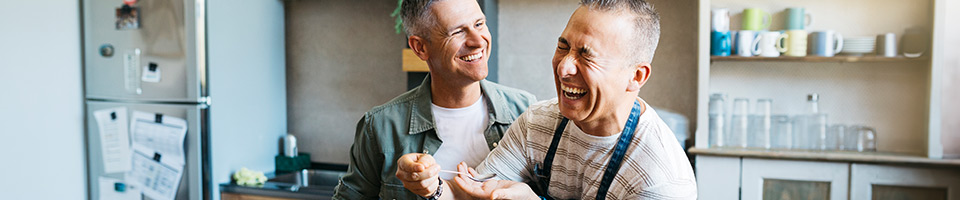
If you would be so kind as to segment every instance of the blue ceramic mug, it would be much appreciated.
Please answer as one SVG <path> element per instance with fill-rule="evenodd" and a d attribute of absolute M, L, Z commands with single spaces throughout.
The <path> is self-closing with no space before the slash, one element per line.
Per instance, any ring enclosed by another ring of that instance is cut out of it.
<path fill-rule="evenodd" d="M 815 56 L 826 57 L 832 57 L 836 54 L 840 52 L 843 47 L 843 39 L 842 35 L 832 30 L 826 30 L 822 31 L 817 31 L 809 34 L 808 42 L 809 46 L 808 51 L 809 55 Z"/>
<path fill-rule="evenodd" d="M 729 31 L 717 32 L 719 31 L 711 31 L 711 55 L 716 56 L 729 56 L 731 52 L 732 45 L 730 33 Z"/>

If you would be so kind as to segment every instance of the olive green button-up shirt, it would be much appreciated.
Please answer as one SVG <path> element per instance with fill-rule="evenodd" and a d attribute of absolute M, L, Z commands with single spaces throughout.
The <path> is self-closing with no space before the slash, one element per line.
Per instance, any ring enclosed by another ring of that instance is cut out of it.
<path fill-rule="evenodd" d="M 342 176 L 335 190 L 334 199 L 418 199 L 417 195 L 404 188 L 402 183 L 395 175 L 397 168 L 396 162 L 402 155 L 410 153 L 424 153 L 433 155 L 443 142 L 437 136 L 431 108 L 431 96 L 430 79 L 428 75 L 420 86 L 409 91 L 380 106 L 375 107 L 365 114 L 358 123 L 354 142 L 350 152 L 350 163 L 347 173 Z M 515 119 L 537 100 L 535 96 L 522 90 L 502 86 L 482 79 L 480 83 L 490 119 L 484 134 L 489 148 L 493 149 Z"/>

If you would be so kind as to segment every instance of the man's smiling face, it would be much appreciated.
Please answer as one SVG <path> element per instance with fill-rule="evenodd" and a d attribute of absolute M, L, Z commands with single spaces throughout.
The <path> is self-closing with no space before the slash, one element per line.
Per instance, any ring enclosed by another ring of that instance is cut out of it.
<path fill-rule="evenodd" d="M 632 101 L 636 93 L 627 90 L 633 89 L 629 86 L 637 74 L 637 68 L 629 55 L 631 53 L 628 41 L 633 38 L 634 26 L 629 17 L 619 16 L 626 13 L 606 11 L 599 11 L 582 6 L 574 12 L 559 39 L 556 51 L 552 61 L 560 110 L 563 116 L 575 121 L 592 121 L 612 115 L 615 109 L 625 101 Z"/>
<path fill-rule="evenodd" d="M 483 80 L 488 74 L 487 63 L 491 50 L 491 35 L 486 25 L 486 18 L 476 1 L 472 0 L 446 0 L 435 2 L 430 8 L 437 23 L 434 30 L 430 30 L 426 48 L 429 56 L 427 60 L 431 65 L 431 74 L 448 81 L 455 82 L 460 81 L 473 82 Z"/>

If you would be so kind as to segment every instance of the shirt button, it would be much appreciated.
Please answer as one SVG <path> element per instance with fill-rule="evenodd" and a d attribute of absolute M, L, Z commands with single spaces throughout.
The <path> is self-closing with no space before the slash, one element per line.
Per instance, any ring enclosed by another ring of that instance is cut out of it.
<path fill-rule="evenodd" d="M 497 146 L 498 148 L 498 142 L 496 142 L 491 145 L 496 148 Z"/>
<path fill-rule="evenodd" d="M 425 154 L 429 154 L 429 150 L 423 150 L 424 155 Z"/>

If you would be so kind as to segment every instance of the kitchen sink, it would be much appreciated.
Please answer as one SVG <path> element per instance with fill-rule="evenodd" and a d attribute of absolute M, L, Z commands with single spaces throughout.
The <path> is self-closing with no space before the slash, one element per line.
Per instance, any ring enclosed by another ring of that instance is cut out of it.
<path fill-rule="evenodd" d="M 340 176 L 346 172 L 342 171 L 319 170 L 304 170 L 292 173 L 279 174 L 272 178 L 267 180 L 265 184 L 254 186 L 241 186 L 234 183 L 225 183 L 220 185 L 221 189 L 221 193 L 231 193 L 270 197 L 274 197 L 290 199 L 301 199 L 324 200 L 331 199 L 334 194 L 334 190 L 339 181 Z"/>
<path fill-rule="evenodd" d="M 334 194 L 335 188 L 338 184 L 340 176 L 345 172 L 341 171 L 319 170 L 302 170 L 302 171 L 277 175 L 273 178 L 269 179 L 265 185 L 275 190 L 276 192 L 269 190 L 258 190 L 255 194 L 266 196 L 300 199 L 330 199 Z M 306 181 L 302 181 L 304 178 Z"/>
<path fill-rule="evenodd" d="M 268 182 L 272 182 L 280 184 L 303 187 L 335 187 L 338 183 L 339 178 L 344 172 L 340 171 L 320 170 L 305 169 L 301 171 L 278 175 L 273 178 L 268 180 Z M 301 181 L 301 179 L 305 179 L 308 181 Z"/>

